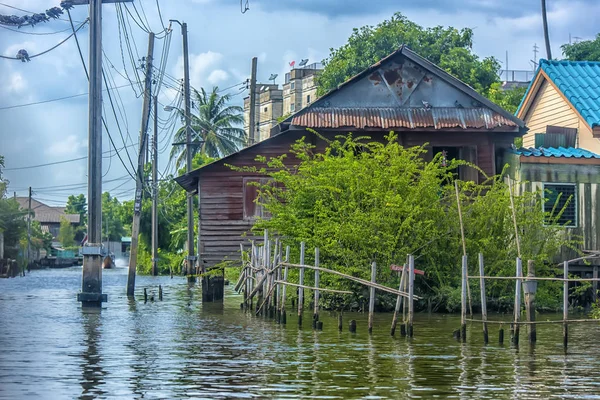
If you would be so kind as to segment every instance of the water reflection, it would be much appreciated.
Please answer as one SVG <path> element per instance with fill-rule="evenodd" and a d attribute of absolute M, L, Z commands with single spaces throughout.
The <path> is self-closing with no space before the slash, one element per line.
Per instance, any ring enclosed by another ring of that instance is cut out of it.
<path fill-rule="evenodd" d="M 102 366 L 102 359 L 99 353 L 98 349 L 101 338 L 101 309 L 85 308 L 82 311 L 82 322 L 84 334 L 83 342 L 84 350 L 81 354 L 82 358 L 80 366 L 82 373 L 82 378 L 80 382 L 82 389 L 81 395 L 78 397 L 83 400 L 94 399 L 106 393 L 102 388 L 105 383 L 105 379 L 106 372 Z"/>

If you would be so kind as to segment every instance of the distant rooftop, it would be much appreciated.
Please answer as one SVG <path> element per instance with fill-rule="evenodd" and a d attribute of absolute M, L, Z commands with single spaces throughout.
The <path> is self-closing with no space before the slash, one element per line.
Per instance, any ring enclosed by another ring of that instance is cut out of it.
<path fill-rule="evenodd" d="M 585 149 L 569 147 L 568 148 L 562 147 L 554 148 L 556 147 L 541 147 L 537 148 L 522 148 L 510 150 L 515 154 L 530 157 L 554 157 L 596 159 L 600 159 L 600 155 L 597 154 Z"/>

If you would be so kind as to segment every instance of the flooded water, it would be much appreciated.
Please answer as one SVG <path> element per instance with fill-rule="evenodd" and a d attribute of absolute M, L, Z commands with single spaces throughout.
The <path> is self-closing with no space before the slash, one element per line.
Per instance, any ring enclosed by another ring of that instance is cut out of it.
<path fill-rule="evenodd" d="M 470 325 L 467 343 L 462 344 L 452 338 L 452 331 L 460 326 L 457 316 L 417 314 L 413 339 L 389 337 L 390 314 L 377 314 L 373 336 L 367 333 L 366 314 L 348 314 L 344 315 L 344 332 L 338 332 L 336 316 L 323 313 L 324 331 L 314 332 L 308 324 L 300 330 L 292 316 L 284 326 L 245 314 L 238 308 L 242 298 L 228 288 L 224 304 L 202 304 L 198 288 L 189 290 L 184 278 L 137 276 L 137 301 L 129 301 L 125 294 L 126 268 L 104 271 L 104 290 L 110 300 L 100 312 L 84 312 L 75 300 L 82 280 L 80 268 L 33 271 L 25 277 L 0 280 L 0 399 L 83 399 L 266 398 L 430 398 L 493 399 L 600 398 L 600 326 L 592 324 L 570 326 L 570 349 L 565 353 L 562 347 L 562 329 L 560 325 L 546 325 L 538 327 L 538 344 L 531 348 L 523 335 L 519 350 L 508 344 L 508 331 L 504 347 L 497 344 L 497 328 L 492 325 L 489 345 L 483 346 L 480 325 Z M 143 287 L 157 300 L 159 283 L 164 287 L 164 301 L 143 302 Z M 351 335 L 346 327 L 350 318 L 358 320 L 358 332 Z"/>

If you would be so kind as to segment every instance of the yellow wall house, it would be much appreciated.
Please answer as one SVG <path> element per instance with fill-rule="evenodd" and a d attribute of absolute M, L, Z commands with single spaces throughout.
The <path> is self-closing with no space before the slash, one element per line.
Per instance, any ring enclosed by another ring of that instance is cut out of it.
<path fill-rule="evenodd" d="M 600 154 L 600 62 L 576 61 L 554 61 L 540 60 L 540 65 L 532 82 L 517 112 L 517 116 L 525 122 L 530 131 L 523 137 L 523 146 L 527 148 L 554 147 L 572 147 L 585 149 Z"/>

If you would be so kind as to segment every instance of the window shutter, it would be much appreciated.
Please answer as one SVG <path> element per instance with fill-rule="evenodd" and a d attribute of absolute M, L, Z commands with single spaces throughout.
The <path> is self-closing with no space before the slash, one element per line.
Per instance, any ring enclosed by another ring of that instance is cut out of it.
<path fill-rule="evenodd" d="M 548 147 L 575 147 L 576 143 L 577 133 L 577 129 L 557 126 L 548 125 L 546 128 L 546 135 L 543 146 Z"/>

